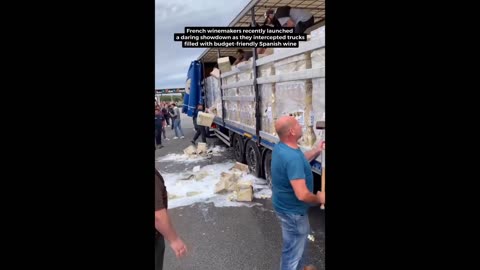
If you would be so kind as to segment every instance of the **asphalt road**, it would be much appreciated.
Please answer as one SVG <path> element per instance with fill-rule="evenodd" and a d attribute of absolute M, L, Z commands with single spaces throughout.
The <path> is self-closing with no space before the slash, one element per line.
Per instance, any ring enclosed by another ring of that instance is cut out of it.
<path fill-rule="evenodd" d="M 186 258 L 177 259 L 166 242 L 164 269 L 207 270 L 244 269 L 255 270 L 279 269 L 282 240 L 280 224 L 272 209 L 271 199 L 253 199 L 262 206 L 244 207 L 215 207 L 213 203 L 198 203 L 169 210 L 173 225 L 188 247 L 190 252 Z M 325 269 L 325 243 L 324 212 L 315 206 L 310 209 L 309 217 L 313 235 L 316 239 L 309 243 L 308 253 L 310 258 L 310 262 L 319 269 Z M 156 167 L 161 171 L 167 173 L 180 173 L 199 165 L 203 166 L 235 159 L 230 148 L 219 156 L 215 156 L 211 159 L 193 163 L 182 163 L 173 161 L 157 162 Z M 192 119 L 182 114 L 182 123 L 185 139 L 163 141 L 164 147 L 156 151 L 156 158 L 172 153 L 183 153 L 183 149 L 189 146 L 194 134 Z M 209 145 L 224 145 L 220 140 L 214 138 L 206 140 Z M 172 129 L 167 127 L 167 137 L 172 138 L 174 134 Z"/>

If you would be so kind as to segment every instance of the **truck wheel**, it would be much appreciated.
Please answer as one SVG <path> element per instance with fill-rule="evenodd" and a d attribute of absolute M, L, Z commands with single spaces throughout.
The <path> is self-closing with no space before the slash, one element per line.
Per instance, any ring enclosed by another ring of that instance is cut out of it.
<path fill-rule="evenodd" d="M 260 152 L 255 142 L 254 142 L 250 140 L 247 142 L 245 155 L 246 157 L 246 161 L 252 174 L 257 177 L 261 177 L 261 157 Z"/>
<path fill-rule="evenodd" d="M 244 142 L 241 136 L 235 133 L 233 142 L 234 146 L 234 152 L 236 161 L 241 163 L 245 163 L 245 156 L 244 151 L 245 147 L 244 146 Z"/>
<path fill-rule="evenodd" d="M 271 164 L 272 154 L 271 150 L 267 150 L 265 154 L 264 163 L 263 161 L 263 166 L 265 177 L 267 184 L 270 188 L 272 187 L 272 183 L 271 168 Z"/>

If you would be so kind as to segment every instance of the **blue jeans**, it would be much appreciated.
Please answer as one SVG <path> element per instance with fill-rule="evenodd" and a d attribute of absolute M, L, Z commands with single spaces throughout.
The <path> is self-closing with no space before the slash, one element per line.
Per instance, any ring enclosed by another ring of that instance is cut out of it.
<path fill-rule="evenodd" d="M 302 269 L 306 264 L 305 252 L 307 244 L 308 244 L 307 237 L 310 231 L 310 226 L 308 218 L 308 214 L 301 215 L 295 214 L 287 214 L 276 212 L 277 216 L 280 220 L 282 229 L 282 235 L 283 239 L 282 252 L 280 267 L 281 270 L 293 270 Z"/>
<path fill-rule="evenodd" d="M 180 137 L 179 136 L 180 133 L 180 136 L 184 136 L 182 129 L 180 125 L 181 124 L 181 120 L 178 118 L 174 120 L 173 123 L 174 128 L 176 137 Z"/>

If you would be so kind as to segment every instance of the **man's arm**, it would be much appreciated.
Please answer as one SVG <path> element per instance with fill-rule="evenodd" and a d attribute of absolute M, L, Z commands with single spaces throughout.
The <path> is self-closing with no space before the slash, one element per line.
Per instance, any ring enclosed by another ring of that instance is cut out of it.
<path fill-rule="evenodd" d="M 183 256 L 187 253 L 187 249 L 185 245 L 176 232 L 173 227 L 168 214 L 167 205 L 165 201 L 166 199 L 166 188 L 165 188 L 162 176 L 156 170 L 155 177 L 155 226 L 156 230 L 162 234 L 167 240 L 170 244 L 170 246 L 178 258 Z"/>
<path fill-rule="evenodd" d="M 167 209 L 164 208 L 159 210 L 155 211 L 155 228 L 170 242 L 174 241 L 174 240 L 178 239 L 178 236 L 171 223 L 170 218 L 168 214 Z"/>
<path fill-rule="evenodd" d="M 306 185 L 305 179 L 294 179 L 290 181 L 290 182 L 294 190 L 295 194 L 298 199 L 298 200 L 302 201 L 306 203 L 317 204 L 324 204 L 325 202 L 325 198 L 324 194 L 321 194 L 324 192 L 319 192 L 318 191 L 316 195 L 309 191 Z"/>
<path fill-rule="evenodd" d="M 167 240 L 170 244 L 170 246 L 174 252 L 177 258 L 184 256 L 187 252 L 187 248 L 184 243 L 177 234 L 171 223 L 170 218 L 168 214 L 167 209 L 163 208 L 155 211 L 155 227 Z"/>
<path fill-rule="evenodd" d="M 321 142 L 317 147 L 311 150 L 304 153 L 306 159 L 310 162 L 321 154 L 322 151 L 324 146 L 324 142 Z"/>

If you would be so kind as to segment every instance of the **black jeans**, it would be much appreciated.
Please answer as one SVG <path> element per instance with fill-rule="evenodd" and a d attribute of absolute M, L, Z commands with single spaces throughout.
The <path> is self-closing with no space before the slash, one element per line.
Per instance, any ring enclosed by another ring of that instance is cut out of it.
<path fill-rule="evenodd" d="M 304 22 L 299 22 L 296 24 L 294 32 L 298 34 L 303 34 L 307 28 L 308 28 L 314 24 L 314 17 L 313 15 L 310 19 Z"/>
<path fill-rule="evenodd" d="M 165 246 L 165 242 L 163 236 L 160 234 L 159 233 L 157 237 L 156 235 L 155 244 L 155 270 L 161 270 L 163 269 L 163 265 Z"/>
<path fill-rule="evenodd" d="M 197 124 L 197 117 L 194 117 L 193 119 L 193 123 L 196 130 L 196 134 L 194 135 L 193 142 L 197 142 L 196 141 L 201 134 L 202 137 L 202 142 L 206 143 L 206 131 L 204 126 L 198 125 Z"/>
<path fill-rule="evenodd" d="M 161 127 L 159 130 L 159 128 L 155 128 L 155 135 L 156 143 L 157 145 L 161 145 L 162 143 L 162 131 Z"/>

